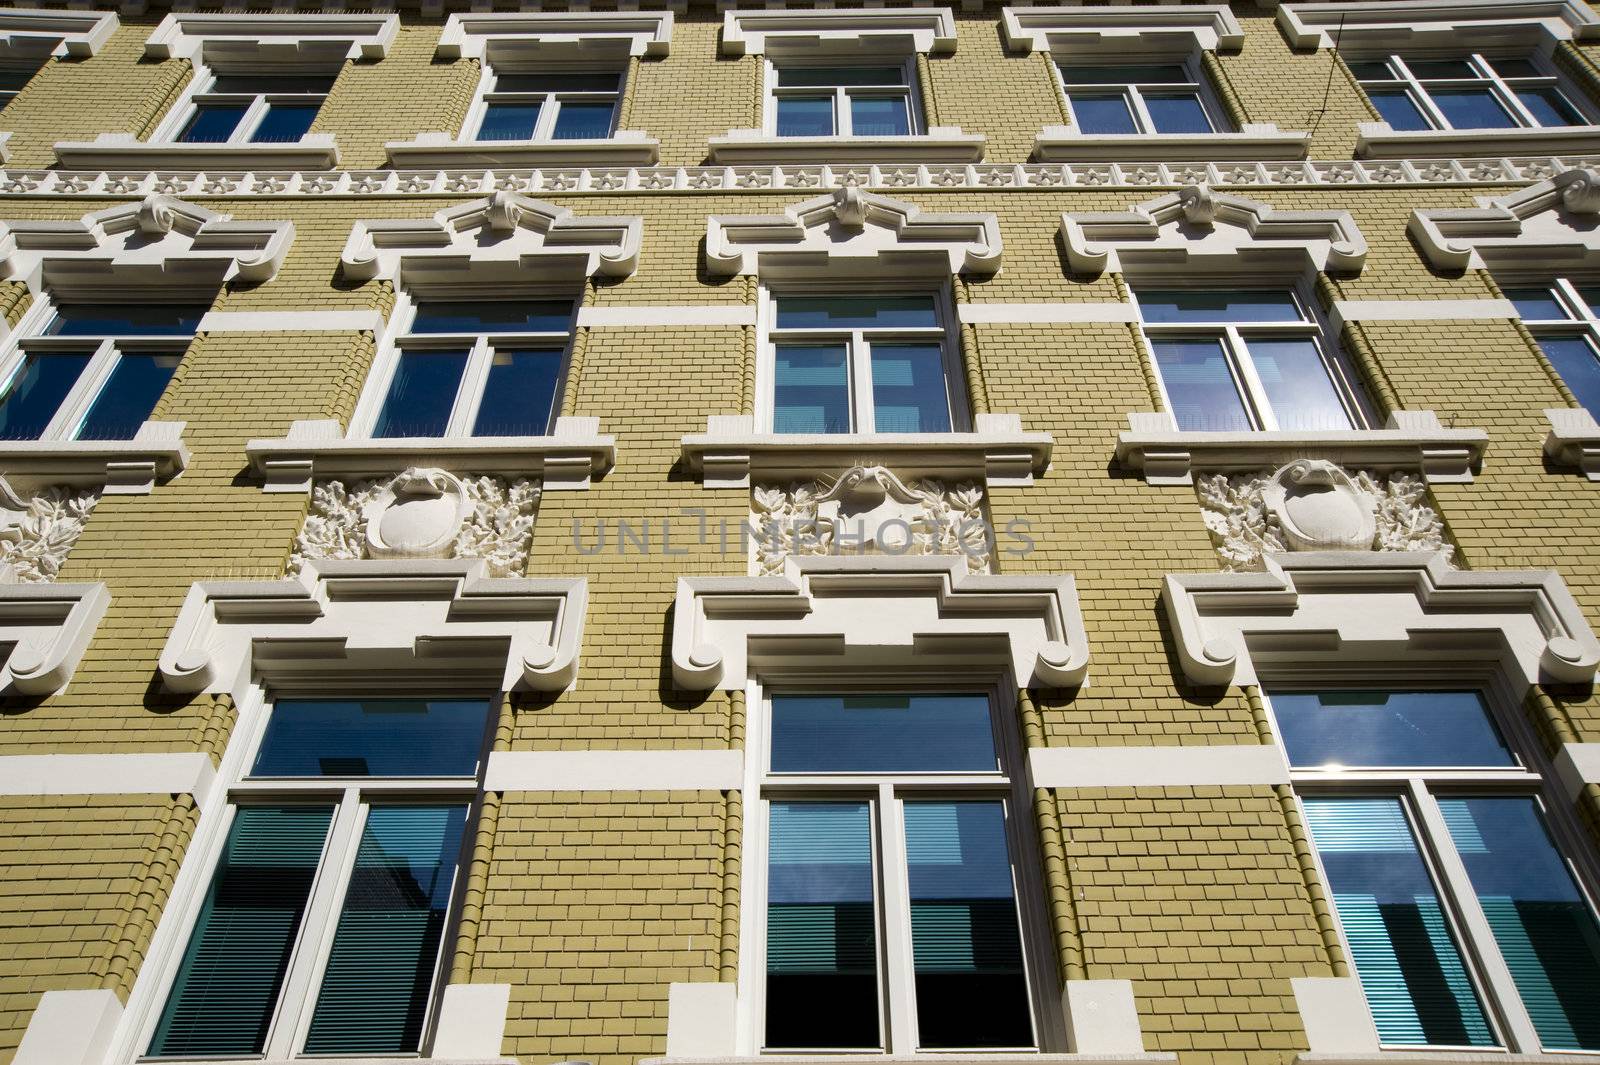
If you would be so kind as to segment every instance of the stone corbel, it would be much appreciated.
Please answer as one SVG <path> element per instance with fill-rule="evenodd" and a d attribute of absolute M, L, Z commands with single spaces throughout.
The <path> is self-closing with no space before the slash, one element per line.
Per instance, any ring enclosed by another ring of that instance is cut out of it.
<path fill-rule="evenodd" d="M 0 691 L 39 696 L 55 694 L 66 687 L 110 602 L 110 595 L 104 582 L 85 583 L 47 583 L 0 586 L 0 644 L 12 644 L 12 650 L 0 667 Z"/>
<path fill-rule="evenodd" d="M 1544 440 L 1543 453 L 1553 465 L 1569 468 L 1577 468 L 1589 481 L 1600 481 L 1600 424 L 1586 408 L 1551 408 L 1544 411 L 1552 427 Z"/>

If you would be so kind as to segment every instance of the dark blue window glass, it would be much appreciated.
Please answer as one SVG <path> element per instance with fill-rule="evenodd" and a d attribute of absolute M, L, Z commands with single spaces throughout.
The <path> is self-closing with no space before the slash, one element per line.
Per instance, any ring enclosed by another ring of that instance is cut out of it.
<path fill-rule="evenodd" d="M 1213 127 L 1195 93 L 1167 94 L 1145 93 L 1143 99 L 1157 133 L 1213 133 Z"/>
<path fill-rule="evenodd" d="M 1361 80 L 1395 80 L 1396 76 L 1386 60 L 1374 60 L 1370 61 L 1350 61 L 1349 67 L 1356 77 Z"/>
<path fill-rule="evenodd" d="M 251 773 L 253 777 L 463 777 L 475 775 L 488 722 L 488 704 L 485 700 L 405 699 L 280 699 L 275 703 Z"/>
<path fill-rule="evenodd" d="M 538 102 L 491 102 L 487 104 L 477 138 L 484 141 L 511 141 L 530 140 L 534 134 L 542 105 Z"/>
<path fill-rule="evenodd" d="M 225 143 L 233 133 L 247 110 L 247 105 L 242 103 L 201 103 L 196 105 L 195 112 L 178 136 L 179 142 L 196 143 Z"/>
<path fill-rule="evenodd" d="M 951 425 L 942 349 L 936 344 L 894 344 L 874 343 L 871 348 L 875 428 L 878 432 L 928 433 L 951 431 Z"/>
<path fill-rule="evenodd" d="M 468 350 L 449 351 L 407 351 L 400 355 L 372 435 L 379 438 L 422 437 L 439 437 L 445 434 L 464 370 L 469 357 Z"/>
<path fill-rule="evenodd" d="M 45 330 L 45 335 L 62 336 L 129 337 L 140 336 L 192 336 L 196 331 L 200 320 L 209 308 L 204 305 L 151 304 L 65 304 L 57 307 L 56 316 Z"/>
<path fill-rule="evenodd" d="M 563 101 L 559 105 L 552 137 L 556 140 L 587 139 L 602 139 L 611 136 L 615 104 L 611 102 Z"/>
<path fill-rule="evenodd" d="M 1368 89 L 1369 98 L 1384 120 L 1396 131 L 1418 131 L 1432 128 L 1424 114 L 1404 89 L 1388 89 L 1382 90 Z"/>
<path fill-rule="evenodd" d="M 1091 94 L 1074 92 L 1069 96 L 1075 124 L 1083 133 L 1100 135 L 1113 134 L 1132 134 L 1138 132 L 1138 128 L 1125 96 L 1121 94 Z"/>
<path fill-rule="evenodd" d="M 496 350 L 472 431 L 474 436 L 510 436 L 543 435 L 549 432 L 554 411 L 556 390 L 562 369 L 563 353 L 558 350 L 534 350 L 508 351 Z"/>
<path fill-rule="evenodd" d="M 776 326 L 781 329 L 864 328 L 919 328 L 936 327 L 938 323 L 934 297 L 925 295 L 890 297 L 783 297 L 777 301 Z"/>
<path fill-rule="evenodd" d="M 1178 427 L 1183 430 L 1247 430 L 1253 428 L 1249 415 L 1234 380 L 1230 366 L 1220 342 L 1213 339 L 1155 340 L 1152 345 L 1156 360 Z"/>
<path fill-rule="evenodd" d="M 1286 290 L 1258 290 L 1243 289 L 1226 291 L 1203 290 L 1141 291 L 1136 295 L 1144 321 L 1155 323 L 1201 322 L 1289 322 L 1304 321 L 1303 316 L 1292 294 Z"/>
<path fill-rule="evenodd" d="M 1479 73 L 1467 59 L 1431 59 L 1405 58 L 1406 64 L 1415 76 L 1422 79 L 1467 78 L 1479 78 Z"/>
<path fill-rule="evenodd" d="M 911 131 L 906 99 L 902 96 L 890 97 L 876 97 L 852 96 L 850 101 L 852 134 L 856 136 L 891 136 L 908 135 Z"/>
<path fill-rule="evenodd" d="M 777 69 L 778 84 L 783 87 L 885 86 L 906 85 L 906 76 L 902 67 L 824 67 L 786 66 Z"/>
<path fill-rule="evenodd" d="M 411 328 L 412 333 L 564 332 L 571 326 L 573 307 L 571 301 L 429 301 L 418 304 Z"/>
<path fill-rule="evenodd" d="M 994 771 L 999 767 L 988 697 L 980 694 L 876 694 L 868 695 L 785 695 L 772 698 L 772 772 L 893 772 Z"/>
<path fill-rule="evenodd" d="M 833 96 L 815 97 L 783 96 L 776 101 L 776 130 L 779 137 L 828 136 L 834 135 Z"/>
<path fill-rule="evenodd" d="M 1271 700 L 1292 766 L 1307 768 L 1326 766 L 1406 767 L 1449 766 L 1467 767 L 1510 766 L 1517 764 L 1495 726 L 1483 697 L 1475 691 L 1339 691 L 1331 692 L 1273 692 Z"/>
<path fill-rule="evenodd" d="M 1584 120 L 1582 115 L 1560 91 L 1552 86 L 1517 88 L 1516 92 L 1519 99 L 1540 125 L 1546 127 L 1582 124 Z"/>
<path fill-rule="evenodd" d="M 253 143 L 297 143 L 308 131 L 319 110 L 319 103 L 282 103 L 272 102 L 267 112 L 250 137 Z"/>
<path fill-rule="evenodd" d="M 1063 79 L 1068 84 L 1130 85 L 1172 83 L 1182 83 L 1191 80 L 1180 65 L 1157 64 L 1086 66 L 1066 63 L 1060 67 Z"/>
<path fill-rule="evenodd" d="M 775 367 L 773 429 L 779 433 L 846 433 L 851 431 L 850 401 L 847 352 L 844 344 L 799 345 L 782 343 L 775 348 Z"/>
<path fill-rule="evenodd" d="M 1527 321 L 1567 320 L 1572 316 L 1549 288 L 1536 287 L 1534 288 L 1509 288 L 1504 291 L 1505 296 L 1513 303 L 1520 317 Z"/>
<path fill-rule="evenodd" d="M 1354 427 L 1315 342 L 1307 338 L 1272 339 L 1253 337 L 1246 341 L 1252 361 L 1269 401 L 1279 429 L 1285 431 L 1312 431 L 1349 429 Z"/>
<path fill-rule="evenodd" d="M 131 440 L 149 416 L 181 361 L 181 355 L 126 353 L 120 356 L 109 378 L 96 397 L 75 436 L 82 440 Z"/>
<path fill-rule="evenodd" d="M 1475 129 L 1512 128 L 1517 124 L 1505 107 L 1489 88 L 1434 88 L 1429 90 L 1433 101 L 1454 129 Z"/>
<path fill-rule="evenodd" d="M 64 398 L 76 383 L 91 358 L 90 354 L 28 354 L 15 374 L 0 403 L 0 440 L 27 440 L 38 439 L 59 409 Z"/>
<path fill-rule="evenodd" d="M 1561 378 L 1583 406 L 1600 419 L 1600 359 L 1589 342 L 1581 337 L 1541 337 L 1538 342 Z"/>

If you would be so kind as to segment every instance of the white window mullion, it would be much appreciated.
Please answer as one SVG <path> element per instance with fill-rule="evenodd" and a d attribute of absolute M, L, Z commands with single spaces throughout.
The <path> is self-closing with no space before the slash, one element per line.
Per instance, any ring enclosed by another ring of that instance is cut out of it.
<path fill-rule="evenodd" d="M 872 375 L 870 343 L 862 331 L 858 330 L 849 335 L 848 342 L 848 366 L 852 395 L 851 400 L 852 416 L 856 422 L 852 429 L 858 433 L 876 433 L 874 400 L 872 386 Z"/>
<path fill-rule="evenodd" d="M 461 437 L 470 435 L 482 397 L 493 358 L 493 348 L 486 336 L 478 336 L 474 341 L 461 381 L 445 435 L 452 437 Z"/>
<path fill-rule="evenodd" d="M 908 875 L 903 813 L 892 784 L 879 784 L 878 795 L 884 940 L 883 951 L 888 1021 L 884 1045 L 887 1052 L 898 1057 L 912 1054 L 916 1048 L 915 1023 L 915 976 L 911 927 Z"/>
<path fill-rule="evenodd" d="M 248 143 L 253 136 L 256 128 L 265 118 L 270 107 L 267 95 L 259 92 L 253 98 L 230 135 L 227 143 L 234 144 Z"/>
<path fill-rule="evenodd" d="M 1236 326 L 1225 326 L 1222 340 L 1238 376 L 1238 382 L 1244 390 L 1246 405 L 1252 408 L 1255 421 L 1262 431 L 1277 431 L 1278 424 L 1263 385 L 1257 373 L 1244 336 Z"/>
<path fill-rule="evenodd" d="M 41 440 L 70 439 L 109 379 L 119 357 L 114 340 L 108 338 L 100 341 L 92 357 L 41 434 Z M 42 358 L 56 357 L 42 354 Z"/>
<path fill-rule="evenodd" d="M 560 106 L 558 95 L 553 92 L 547 92 L 540 95 L 540 111 L 532 137 L 533 140 L 544 142 L 553 140 L 558 111 Z"/>
<path fill-rule="evenodd" d="M 835 97 L 834 106 L 834 129 L 835 135 L 844 136 L 854 136 L 851 110 L 849 104 L 849 94 L 846 88 L 838 85 L 834 90 Z"/>
<path fill-rule="evenodd" d="M 1133 110 L 1136 125 L 1141 133 L 1152 134 L 1157 132 L 1155 124 L 1145 105 L 1142 93 L 1137 86 L 1131 84 L 1125 88 L 1125 99 Z"/>

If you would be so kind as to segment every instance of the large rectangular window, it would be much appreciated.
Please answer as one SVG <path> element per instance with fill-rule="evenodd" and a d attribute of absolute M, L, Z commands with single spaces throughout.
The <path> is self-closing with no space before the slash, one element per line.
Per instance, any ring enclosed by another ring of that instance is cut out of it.
<path fill-rule="evenodd" d="M 240 73 L 211 76 L 205 90 L 194 94 L 189 116 L 176 135 L 177 141 L 193 143 L 298 143 L 308 132 L 332 86 L 334 74 L 292 76 Z"/>
<path fill-rule="evenodd" d="M 575 140 L 604 139 L 612 135 L 622 91 L 622 74 L 617 71 L 562 70 L 535 72 L 520 72 L 495 68 L 486 72 L 482 89 L 482 104 L 475 135 L 477 140 L 541 142 Z"/>
<path fill-rule="evenodd" d="M 1076 129 L 1086 134 L 1205 134 L 1227 129 L 1227 123 L 1221 119 L 1191 62 L 1108 65 L 1061 61 L 1057 64 Z"/>
<path fill-rule="evenodd" d="M 1492 56 L 1472 54 L 1453 56 L 1393 55 L 1353 61 L 1349 65 L 1369 99 L 1391 128 L 1398 131 L 1492 129 L 1571 126 L 1589 122 L 1574 95 L 1542 60 L 1526 56 Z"/>
<path fill-rule="evenodd" d="M 1505 287 L 1505 292 L 1559 376 L 1583 407 L 1600 420 L 1600 285 L 1562 278 L 1546 284 Z"/>
<path fill-rule="evenodd" d="M 918 131 L 908 65 L 814 66 L 784 64 L 773 67 L 769 77 L 773 131 L 778 137 L 873 136 L 906 136 Z"/>

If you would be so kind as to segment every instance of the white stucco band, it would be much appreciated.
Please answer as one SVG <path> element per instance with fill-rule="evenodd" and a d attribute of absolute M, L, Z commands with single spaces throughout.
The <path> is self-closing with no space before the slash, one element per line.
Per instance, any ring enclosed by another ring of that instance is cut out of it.
<path fill-rule="evenodd" d="M 1028 755 L 1033 787 L 1055 789 L 1119 787 L 1220 786 L 1266 786 L 1289 783 L 1288 765 L 1277 745 L 1209 745 L 1189 744 L 1175 746 L 1031 748 Z"/>
<path fill-rule="evenodd" d="M 1569 796 L 1575 799 L 1588 785 L 1600 785 L 1600 743 L 1565 743 L 1557 753 L 1554 762 L 1557 773 Z"/>
<path fill-rule="evenodd" d="M 744 762 L 741 750 L 639 751 L 635 750 L 493 751 L 488 760 L 484 788 L 489 791 L 604 791 L 739 790 L 743 785 Z"/>
<path fill-rule="evenodd" d="M 200 752 L 178 752 L 170 753 L 64 754 L 0 756 L 0 795 L 153 795 L 192 794 L 200 806 L 206 806 L 216 774 L 210 756 Z"/>

